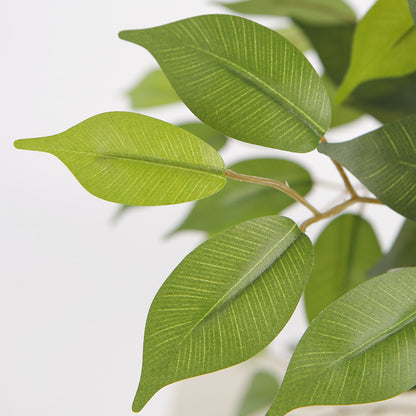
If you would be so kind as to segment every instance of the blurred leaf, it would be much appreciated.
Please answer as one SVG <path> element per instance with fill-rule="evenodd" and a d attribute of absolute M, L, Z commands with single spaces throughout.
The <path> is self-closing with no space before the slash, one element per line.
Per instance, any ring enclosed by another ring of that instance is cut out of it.
<path fill-rule="evenodd" d="M 318 75 L 303 54 L 282 36 L 267 28 L 251 21 L 232 15 L 205 15 L 187 19 L 151 29 L 125 31 L 120 33 L 121 38 L 146 47 L 155 57 L 181 99 L 202 121 L 228 136 L 247 142 L 269 147 L 298 152 L 307 152 L 313 150 L 330 124 L 330 103 L 324 87 Z"/>
<path fill-rule="evenodd" d="M 129 94 L 131 101 L 131 108 L 143 108 L 159 106 L 181 101 L 170 84 L 168 80 L 162 71 L 159 69 L 148 73 L 138 84 L 135 88 L 130 91 Z"/>
<path fill-rule="evenodd" d="M 161 205 L 179 203 L 206 197 L 218 191 L 225 185 L 224 164 L 218 153 L 199 138 L 175 126 L 153 118 L 134 113 L 120 112 L 111 112 L 94 116 L 60 134 L 41 138 L 17 140 L 14 145 L 20 149 L 44 151 L 57 156 L 71 171 L 79 181 L 83 187 L 94 195 L 103 199 L 127 205 Z"/>
<path fill-rule="evenodd" d="M 196 203 L 186 220 L 174 231 L 187 230 L 200 230 L 212 234 L 243 221 L 254 218 L 278 213 L 295 202 L 294 200 L 285 194 L 267 186 L 232 180 L 228 180 L 226 185 L 222 191 L 214 196 Z M 292 162 L 279 159 L 253 159 L 240 162 L 231 166 L 230 169 L 240 173 L 256 176 L 266 177 L 284 182 L 288 182 L 290 186 L 302 195 L 308 193 L 313 185 L 307 170 Z"/>
<path fill-rule="evenodd" d="M 309 323 L 324 309 L 335 300 L 359 284 L 367 280 L 366 273 L 380 258 L 382 254 L 377 238 L 370 224 L 364 219 L 358 215 L 346 214 L 336 218 L 326 227 L 319 237 L 315 245 L 315 264 L 305 291 L 305 304 Z"/>
<path fill-rule="evenodd" d="M 414 98 L 416 95 L 416 72 L 404 77 L 375 80 L 363 83 L 355 90 L 351 97 L 352 98 L 346 102 L 359 108 L 363 111 L 372 115 L 383 123 L 389 123 L 407 117 L 416 113 L 416 101 Z"/>
<path fill-rule="evenodd" d="M 279 383 L 274 375 L 268 372 L 263 371 L 259 371 L 253 377 L 247 391 L 244 396 L 243 400 L 237 413 L 237 416 L 249 416 L 256 412 L 260 411 L 269 407 L 277 393 L 279 387 Z"/>
<path fill-rule="evenodd" d="M 401 229 L 389 253 L 381 259 L 381 261 L 368 273 L 372 276 L 380 274 L 392 269 L 406 267 L 412 267 L 416 266 L 416 222 L 409 220 L 405 220 Z"/>
<path fill-rule="evenodd" d="M 244 222 L 217 234 L 197 248 L 184 259 L 163 284 L 152 303 L 146 323 L 141 381 L 133 404 L 133 410 L 138 412 L 159 389 L 176 381 L 228 367 L 246 360 L 256 354 L 272 341 L 290 318 L 304 290 L 313 263 L 313 247 L 307 236 L 303 234 L 292 220 L 284 217 L 269 216 Z"/>
<path fill-rule="evenodd" d="M 416 25 L 416 0 L 409 0 L 409 6 L 411 13 L 413 19 Z"/>
<path fill-rule="evenodd" d="M 416 384 L 416 269 L 412 268 L 388 273 L 370 280 L 358 286 L 330 305 L 312 322 L 297 346 L 276 399 L 267 416 L 281 416 L 298 407 L 317 405 L 357 404 L 385 400 L 407 391 Z"/>
<path fill-rule="evenodd" d="M 197 122 L 193 122 L 189 123 L 185 123 L 178 126 L 182 128 L 197 136 L 203 140 L 212 147 L 218 151 L 226 144 L 227 137 L 213 129 L 209 126 L 203 123 Z"/>
<path fill-rule="evenodd" d="M 302 52 L 305 52 L 313 47 L 312 46 L 308 39 L 298 25 L 292 24 L 292 25 L 282 29 L 278 29 L 277 32 L 284 37 L 290 42 L 298 49 Z"/>
<path fill-rule="evenodd" d="M 235 12 L 245 14 L 252 14 L 269 15 L 290 17 L 298 20 L 315 24 L 325 24 L 330 25 L 355 21 L 355 15 L 351 8 L 342 0 L 246 0 L 233 3 L 219 3 Z"/>
<path fill-rule="evenodd" d="M 318 147 L 320 152 L 329 156 L 347 168 L 353 174 L 373 193 L 385 204 L 407 218 L 416 220 L 416 115 L 384 126 L 376 130 L 359 137 L 353 140 L 341 143 L 323 143 Z"/>
<path fill-rule="evenodd" d="M 337 85 L 341 83 L 348 68 L 349 64 L 353 38 L 356 25 L 354 22 L 346 24 L 335 25 L 327 26 L 308 24 L 304 22 L 297 21 L 297 23 L 311 42 L 313 47 L 317 52 L 324 66 L 326 75 Z"/>
<path fill-rule="evenodd" d="M 342 102 L 361 83 L 374 79 L 393 77 L 398 77 L 410 74 L 416 70 L 416 28 L 409 11 L 407 0 L 378 0 L 362 20 L 358 24 L 354 36 L 350 67 L 341 85 L 337 98 Z"/>
<path fill-rule="evenodd" d="M 356 108 L 346 103 L 338 104 L 336 101 L 336 96 L 337 88 L 333 82 L 328 76 L 324 75 L 322 79 L 326 88 L 331 103 L 332 109 L 332 117 L 331 128 L 346 124 L 355 120 L 359 118 L 363 113 Z"/>

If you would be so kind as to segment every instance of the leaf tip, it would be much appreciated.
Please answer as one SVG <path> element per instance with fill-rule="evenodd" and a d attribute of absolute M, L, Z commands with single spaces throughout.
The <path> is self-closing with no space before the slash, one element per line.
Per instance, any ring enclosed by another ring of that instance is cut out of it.
<path fill-rule="evenodd" d="M 16 149 L 27 150 L 37 150 L 36 146 L 35 139 L 18 139 L 14 141 L 14 146 Z"/>

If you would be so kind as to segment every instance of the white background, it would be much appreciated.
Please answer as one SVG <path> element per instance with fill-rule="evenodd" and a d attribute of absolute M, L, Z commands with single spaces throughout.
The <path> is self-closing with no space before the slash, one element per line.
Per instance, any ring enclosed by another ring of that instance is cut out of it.
<path fill-rule="evenodd" d="M 189 232 L 167 239 L 162 237 L 179 222 L 190 208 L 190 204 L 169 207 L 145 208 L 130 211 L 116 223 L 112 222 L 117 206 L 93 197 L 82 188 L 61 162 L 47 154 L 14 150 L 13 139 L 48 135 L 60 132 L 97 113 L 115 110 L 130 110 L 125 92 L 142 76 L 157 65 L 144 49 L 118 39 L 119 30 L 149 27 L 200 14 L 227 11 L 204 0 L 74 0 L 65 2 L 48 0 L 2 0 L 0 8 L 1 76 L 0 179 L 2 199 L 0 206 L 0 416 L 22 416 L 28 414 L 38 416 L 123 416 L 131 414 L 130 405 L 137 386 L 141 361 L 142 339 L 147 311 L 157 290 L 178 262 L 202 240 L 202 234 Z M 252 155 L 268 155 L 289 157 L 308 167 L 318 180 L 338 182 L 336 171 L 321 156 L 314 153 L 298 156 L 234 142 L 223 152 L 227 164 Z M 400 221 L 400 217 L 384 207 L 372 207 L 364 211 L 376 227 L 385 249 L 390 244 Z M 157 394 L 143 411 L 143 415 L 172 415 L 173 391 L 170 387 Z M 347 131 L 342 129 L 328 134 L 328 138 L 347 139 L 376 127 L 378 123 L 367 117 Z M 190 119 L 190 113 L 178 104 L 162 110 L 147 113 L 172 122 Z M 323 188 L 312 194 L 311 199 L 322 208 L 342 194 Z M 300 311 L 297 320 L 291 324 L 282 345 L 293 342 L 304 330 Z M 355 0 L 355 7 L 361 16 L 373 1 Z M 298 221 L 306 218 L 308 212 L 295 208 L 290 215 Z M 320 227 L 311 227 L 311 236 L 315 236 Z"/>

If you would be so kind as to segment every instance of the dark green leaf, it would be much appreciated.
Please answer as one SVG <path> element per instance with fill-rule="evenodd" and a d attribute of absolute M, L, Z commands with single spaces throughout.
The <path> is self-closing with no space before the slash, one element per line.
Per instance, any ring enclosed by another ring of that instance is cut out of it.
<path fill-rule="evenodd" d="M 416 113 L 416 101 L 414 98 L 416 95 L 416 72 L 404 77 L 383 79 L 366 82 L 357 87 L 351 97 L 347 102 L 363 111 L 372 115 L 383 123 L 389 123 L 407 117 Z"/>
<path fill-rule="evenodd" d="M 381 259 L 381 260 L 370 272 L 371 277 L 385 272 L 391 269 L 406 267 L 416 267 L 416 222 L 410 220 L 406 220 L 403 225 L 389 253 Z"/>
<path fill-rule="evenodd" d="M 189 123 L 181 124 L 178 126 L 199 137 L 212 147 L 218 151 L 226 144 L 227 137 L 213 129 L 205 124 L 198 122 Z"/>
<path fill-rule="evenodd" d="M 341 0 L 246 0 L 233 3 L 219 3 L 235 12 L 246 14 L 254 14 L 267 15 L 284 16 L 293 18 L 302 21 L 315 24 L 325 24 L 330 25 L 355 21 L 355 14 L 349 6 Z"/>
<path fill-rule="evenodd" d="M 355 32 L 350 66 L 338 93 L 338 101 L 343 101 L 361 83 L 374 79 L 393 77 L 398 77 L 410 74 L 416 70 L 416 28 L 410 13 L 407 0 L 378 0 L 362 20 L 358 24 Z"/>
<path fill-rule="evenodd" d="M 335 85 L 328 76 L 324 75 L 322 79 L 326 88 L 331 103 L 332 109 L 332 115 L 331 128 L 346 124 L 355 120 L 360 117 L 363 113 L 356 108 L 345 103 L 340 104 L 336 102 L 336 95 L 337 89 Z"/>
<path fill-rule="evenodd" d="M 416 269 L 412 268 L 388 273 L 361 284 L 327 307 L 312 323 L 297 346 L 276 399 L 267 416 L 283 416 L 293 409 L 306 406 L 319 405 L 356 404 L 384 400 L 395 396 L 412 388 L 416 383 Z"/>
<path fill-rule="evenodd" d="M 310 322 L 326 307 L 341 296 L 359 284 L 367 280 L 366 273 L 380 258 L 382 254 L 377 238 L 370 224 L 360 216 L 350 214 L 346 214 L 335 219 L 327 226 L 319 237 L 315 245 L 315 264 L 305 291 L 305 303 L 307 315 Z"/>
<path fill-rule="evenodd" d="M 136 87 L 129 92 L 132 108 L 144 108 L 164 105 L 180 101 L 180 99 L 161 70 L 154 70 L 146 75 L 139 83 Z"/>
<path fill-rule="evenodd" d="M 55 155 L 66 165 L 85 188 L 96 196 L 114 202 L 130 205 L 162 205 L 184 202 L 206 197 L 218 191 L 225 185 L 224 164 L 218 153 L 199 138 L 182 129 L 164 122 L 138 114 L 123 112 L 112 112 L 98 115 L 90 118 L 60 134 L 41 138 L 17 140 L 14 145 L 20 149 L 44 151 Z"/>
<path fill-rule="evenodd" d="M 413 19 L 416 25 L 416 0 L 408 0 L 409 2 L 409 6 L 411 13 Z"/>
<path fill-rule="evenodd" d="M 356 24 L 354 23 L 326 26 L 309 24 L 297 21 L 297 23 L 304 32 L 311 42 L 313 47 L 317 52 L 324 66 L 326 75 L 338 86 L 344 77 L 349 65 L 353 37 Z"/>
<path fill-rule="evenodd" d="M 260 411 L 269 407 L 273 401 L 274 397 L 275 397 L 279 387 L 279 383 L 274 375 L 268 372 L 260 371 L 254 375 L 238 411 L 236 416 L 249 416 L 256 412 Z"/>
<path fill-rule="evenodd" d="M 293 203 L 293 199 L 275 189 L 265 186 L 232 180 L 228 180 L 223 190 L 210 198 L 197 202 L 189 215 L 176 231 L 185 230 L 201 230 L 212 234 L 243 221 L 262 216 L 276 214 Z M 231 170 L 241 173 L 269 178 L 284 182 L 288 182 L 290 186 L 304 196 L 311 188 L 312 184 L 311 179 L 307 171 L 293 162 L 279 159 L 254 159 L 240 162 L 230 167 Z"/>
<path fill-rule="evenodd" d="M 319 151 L 331 157 L 348 169 L 372 192 L 385 204 L 407 218 L 416 220 L 416 115 L 406 119 L 394 122 L 348 142 L 332 144 L 324 143 L 319 146 Z"/>
<path fill-rule="evenodd" d="M 187 106 L 204 122 L 219 131 L 236 139 L 264 146 L 298 152 L 306 152 L 314 149 L 329 126 L 331 117 L 329 99 L 320 78 L 302 53 L 282 36 L 267 28 L 251 21 L 231 15 L 207 15 L 187 19 L 151 29 L 120 32 L 120 37 L 145 47 L 154 55 L 176 91 Z"/>
<path fill-rule="evenodd" d="M 151 306 L 146 324 L 141 381 L 133 406 L 133 411 L 140 411 L 149 399 L 162 387 L 179 380 L 214 371 L 239 363 L 253 356 L 271 342 L 284 326 L 293 312 L 305 287 L 313 261 L 313 248 L 307 236 L 301 232 L 293 221 L 284 217 L 270 216 L 244 222 L 215 235 L 187 256 L 172 273 L 159 290 Z"/>

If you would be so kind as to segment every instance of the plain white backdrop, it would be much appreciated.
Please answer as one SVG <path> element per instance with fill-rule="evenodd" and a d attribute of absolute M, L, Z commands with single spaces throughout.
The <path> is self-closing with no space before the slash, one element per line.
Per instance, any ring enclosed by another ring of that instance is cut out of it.
<path fill-rule="evenodd" d="M 203 239 L 200 233 L 186 232 L 165 240 L 164 235 L 178 224 L 190 208 L 190 204 L 131 210 L 115 224 L 112 219 L 117 209 L 116 205 L 93 197 L 82 188 L 61 162 L 47 154 L 14 150 L 13 139 L 43 136 L 60 132 L 95 114 L 115 110 L 130 110 L 126 91 L 156 63 L 144 49 L 118 39 L 119 30 L 154 26 L 195 15 L 228 11 L 205 0 L 115 0 L 31 1 L 2 0 L 0 8 L 1 76 L 0 179 L 2 199 L 0 206 L 1 237 L 0 244 L 0 414 L 7 416 L 92 416 L 125 416 L 131 414 L 130 406 L 138 383 L 145 320 L 152 298 L 164 280 L 185 255 Z M 299 156 L 234 142 L 225 149 L 224 158 L 229 163 L 254 155 L 284 156 L 295 160 L 309 168 L 317 180 L 339 183 L 335 169 L 315 152 Z M 364 213 L 373 223 L 385 249 L 389 246 L 400 223 L 400 217 L 384 207 L 370 207 Z M 143 416 L 172 415 L 175 388 L 169 387 L 159 393 L 143 410 Z M 328 134 L 328 139 L 345 140 L 377 127 L 376 121 L 367 116 L 348 130 L 339 129 Z M 192 119 L 192 114 L 179 104 L 147 113 L 172 122 Z M 300 311 L 281 338 L 281 348 L 296 341 L 305 328 Z M 342 194 L 320 187 L 310 195 L 317 205 L 324 207 Z M 372 0 L 357 0 L 352 3 L 360 16 L 372 4 Z M 287 211 L 295 220 L 303 220 L 308 213 L 301 208 Z M 311 236 L 315 237 L 321 226 L 311 227 Z M 277 19 L 260 19 L 267 25 Z M 314 56 L 312 61 L 320 68 Z"/>

